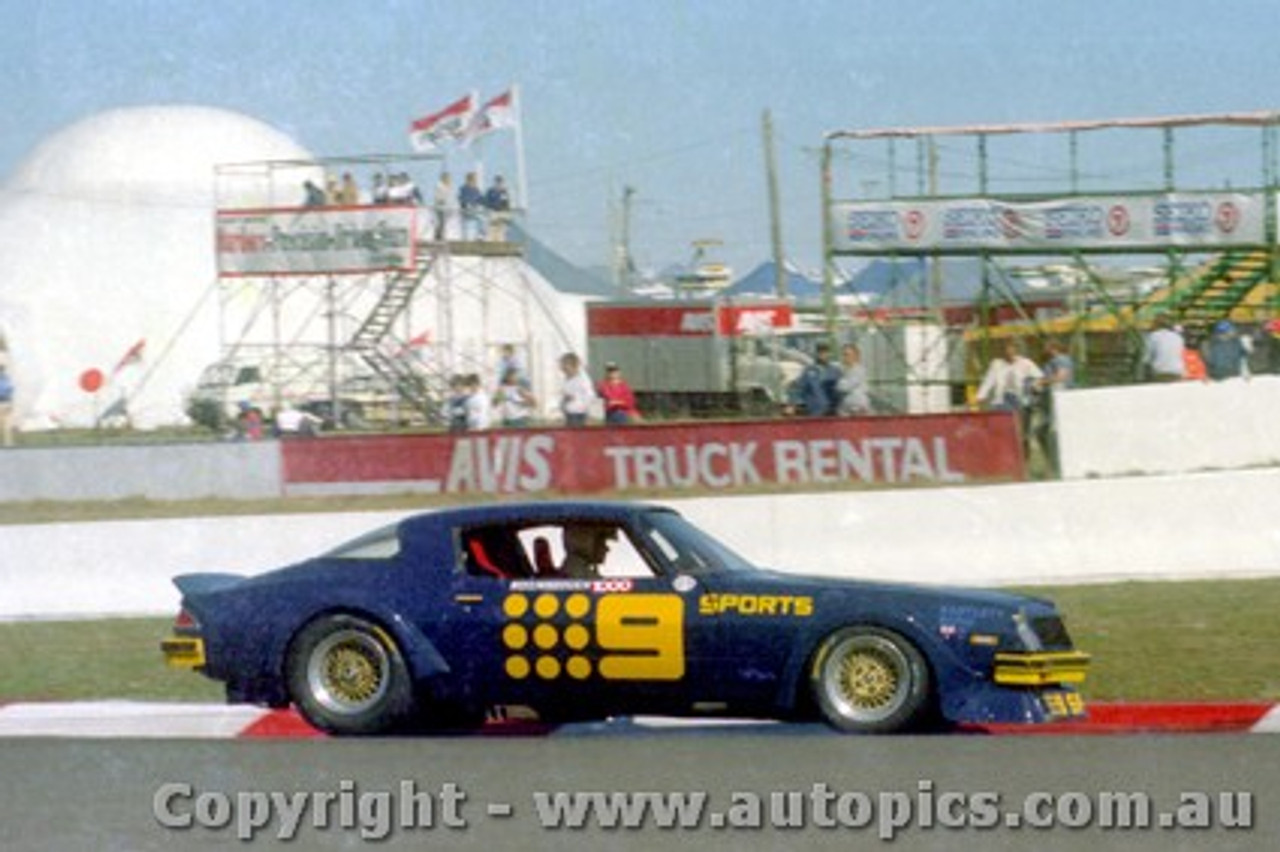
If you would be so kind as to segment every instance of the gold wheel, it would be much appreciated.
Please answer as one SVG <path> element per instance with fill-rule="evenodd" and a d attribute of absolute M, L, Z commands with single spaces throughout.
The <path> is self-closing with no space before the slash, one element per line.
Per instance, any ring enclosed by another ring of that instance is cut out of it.
<path fill-rule="evenodd" d="M 899 670 L 893 661 L 879 649 L 870 648 L 851 652 L 841 661 L 838 685 L 843 697 L 850 705 L 865 711 L 874 712 L 891 704 L 898 690 L 901 679 Z"/>
<path fill-rule="evenodd" d="M 335 631 L 318 642 L 309 657 L 307 668 L 307 682 L 309 690 L 317 703 L 330 712 L 341 715 L 354 715 L 362 713 L 377 705 L 388 689 L 390 664 L 387 648 L 376 634 L 362 630 L 348 628 Z"/>
<path fill-rule="evenodd" d="M 907 728 L 921 716 L 929 698 L 928 667 L 918 650 L 903 637 L 885 630 L 853 627 L 838 631 L 824 641 L 815 658 L 811 678 L 813 694 L 820 710 L 831 725 L 842 730 L 857 732 L 887 732 Z"/>

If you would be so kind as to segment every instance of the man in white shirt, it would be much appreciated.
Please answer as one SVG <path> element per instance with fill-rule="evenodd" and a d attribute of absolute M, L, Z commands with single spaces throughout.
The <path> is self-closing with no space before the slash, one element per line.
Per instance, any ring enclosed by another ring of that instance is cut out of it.
<path fill-rule="evenodd" d="M 597 395 L 593 384 L 583 368 L 579 356 L 571 352 L 561 356 L 560 365 L 564 378 L 562 386 L 560 407 L 565 419 L 566 426 L 574 427 L 586 424 L 591 405 L 595 402 Z"/>
<path fill-rule="evenodd" d="M 492 427 L 492 407 L 489 395 L 483 391 L 479 374 L 471 374 L 466 377 L 466 398 L 464 404 L 467 431 L 482 431 Z"/>
<path fill-rule="evenodd" d="M 1182 335 L 1173 328 L 1169 315 L 1161 314 L 1155 318 L 1153 331 L 1148 334 L 1145 342 L 1144 363 L 1152 380 L 1159 382 L 1180 381 L 1184 376 L 1185 369 L 1184 354 L 1185 345 Z"/>
<path fill-rule="evenodd" d="M 991 362 L 977 393 L 978 401 L 996 409 L 1021 411 L 1027 407 L 1032 387 L 1043 378 L 1043 371 L 1033 361 L 1022 354 L 1020 344 L 1016 339 L 1010 338 L 1005 342 L 1002 355 Z"/>

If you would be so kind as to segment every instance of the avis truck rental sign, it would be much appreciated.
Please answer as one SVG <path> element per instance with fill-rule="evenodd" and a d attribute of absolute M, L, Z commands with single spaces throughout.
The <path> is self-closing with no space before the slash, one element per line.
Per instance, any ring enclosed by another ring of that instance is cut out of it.
<path fill-rule="evenodd" d="M 846 483 L 944 483 L 1025 478 L 1014 416 L 1000 412 L 855 419 L 771 420 L 607 428 L 492 431 L 476 435 L 360 436 L 335 438 L 321 442 L 284 442 L 282 448 L 286 489 L 293 494 L 336 492 L 346 483 L 441 493 L 551 493 L 574 494 L 660 490 L 715 490 L 756 486 L 810 486 Z"/>

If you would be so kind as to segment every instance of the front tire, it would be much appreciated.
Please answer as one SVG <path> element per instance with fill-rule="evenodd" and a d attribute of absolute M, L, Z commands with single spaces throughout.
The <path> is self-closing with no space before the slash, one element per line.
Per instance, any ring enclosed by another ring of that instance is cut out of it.
<path fill-rule="evenodd" d="M 931 696 L 931 675 L 924 657 L 910 641 L 892 631 L 870 627 L 849 627 L 834 632 L 823 641 L 815 655 L 810 670 L 810 690 L 815 703 L 827 723 L 838 730 L 856 733 L 889 733 L 914 729 L 921 726 L 929 715 Z"/>
<path fill-rule="evenodd" d="M 404 725 L 414 710 L 413 688 L 408 669 L 394 640 L 385 630 L 370 621 L 350 615 L 332 615 L 312 621 L 300 631 L 291 644 L 287 662 L 287 676 L 290 694 L 305 719 L 317 728 L 335 735 L 372 735 L 389 733 Z"/>

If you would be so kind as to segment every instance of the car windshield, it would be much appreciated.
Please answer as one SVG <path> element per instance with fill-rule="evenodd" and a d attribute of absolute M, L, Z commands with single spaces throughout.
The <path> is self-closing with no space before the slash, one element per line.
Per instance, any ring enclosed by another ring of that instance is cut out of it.
<path fill-rule="evenodd" d="M 677 513 L 663 510 L 654 510 L 646 513 L 645 536 L 652 544 L 678 572 L 694 574 L 709 573 L 719 571 L 752 571 L 757 570 L 753 564 L 723 544 L 699 529 Z"/>

